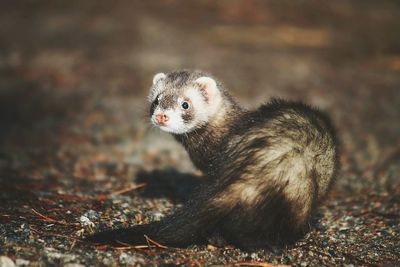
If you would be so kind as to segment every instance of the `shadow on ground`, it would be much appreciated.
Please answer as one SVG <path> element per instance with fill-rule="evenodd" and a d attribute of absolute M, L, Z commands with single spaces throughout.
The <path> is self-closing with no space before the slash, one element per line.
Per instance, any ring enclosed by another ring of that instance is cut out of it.
<path fill-rule="evenodd" d="M 170 200 L 175 203 L 179 203 L 186 202 L 189 198 L 192 191 L 202 183 L 203 178 L 190 173 L 182 173 L 176 170 L 172 169 L 165 170 L 157 170 L 148 172 L 142 171 L 137 174 L 136 183 L 145 183 L 146 185 L 139 193 L 140 196 L 148 198 L 166 198 Z"/>

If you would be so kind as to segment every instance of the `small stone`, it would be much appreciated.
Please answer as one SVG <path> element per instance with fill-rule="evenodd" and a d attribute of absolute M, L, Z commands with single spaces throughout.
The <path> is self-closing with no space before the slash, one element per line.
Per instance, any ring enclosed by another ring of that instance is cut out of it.
<path fill-rule="evenodd" d="M 80 222 L 82 226 L 93 227 L 96 225 L 87 217 L 82 215 L 80 218 Z"/>
<path fill-rule="evenodd" d="M 153 220 L 157 221 L 161 220 L 164 216 L 164 214 L 160 212 L 156 211 L 157 212 L 153 212 L 152 215 Z"/>
<path fill-rule="evenodd" d="M 93 210 L 90 210 L 88 211 L 83 214 L 84 216 L 89 218 L 90 219 L 97 219 L 99 217 L 99 213 Z"/>
<path fill-rule="evenodd" d="M 0 256 L 0 267 L 15 267 L 15 264 L 14 263 L 9 257 L 5 256 Z"/>

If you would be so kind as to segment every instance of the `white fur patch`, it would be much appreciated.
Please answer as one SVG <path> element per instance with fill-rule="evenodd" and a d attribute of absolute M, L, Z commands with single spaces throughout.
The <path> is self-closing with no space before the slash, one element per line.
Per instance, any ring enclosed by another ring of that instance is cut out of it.
<path fill-rule="evenodd" d="M 191 130 L 190 129 L 189 125 L 185 124 L 185 123 L 182 118 L 182 112 L 179 108 L 173 109 L 162 110 L 158 107 L 157 107 L 151 118 L 152 123 L 163 131 L 176 134 L 182 134 L 187 132 Z M 168 121 L 163 125 L 159 125 L 157 122 L 156 117 L 158 114 L 162 114 L 162 113 L 166 115 L 168 117 Z"/>
<path fill-rule="evenodd" d="M 194 109 L 194 118 L 191 124 L 195 125 L 199 125 L 204 123 L 208 121 L 209 115 L 207 103 L 204 100 L 203 96 L 202 96 L 200 91 L 196 88 L 190 88 L 185 91 L 185 96 L 191 100 L 192 106 L 191 108 Z"/>

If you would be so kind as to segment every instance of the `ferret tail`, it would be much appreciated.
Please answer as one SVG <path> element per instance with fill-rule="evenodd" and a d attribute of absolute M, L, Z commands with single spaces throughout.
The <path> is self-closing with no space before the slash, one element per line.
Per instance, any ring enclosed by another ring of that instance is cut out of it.
<path fill-rule="evenodd" d="M 88 242 L 102 244 L 106 244 L 114 246 L 135 245 L 145 245 L 149 243 L 146 239 L 146 236 L 154 241 L 158 237 L 154 236 L 157 223 L 152 224 L 146 224 L 125 228 L 110 230 L 105 231 L 96 233 L 85 238 L 84 240 Z"/>
<path fill-rule="evenodd" d="M 154 222 L 154 223 L 138 225 L 126 228 L 117 229 L 96 233 L 85 238 L 84 240 L 88 242 L 100 244 L 105 244 L 113 246 L 138 246 L 151 244 L 154 241 L 162 245 L 173 247 L 185 247 L 191 244 L 200 244 L 204 241 L 201 236 L 200 232 L 194 227 L 186 227 L 186 229 L 180 229 L 179 223 Z"/>
<path fill-rule="evenodd" d="M 185 247 L 191 244 L 204 244 L 211 231 L 214 229 L 216 224 L 222 220 L 230 210 L 226 207 L 222 208 L 215 205 L 215 198 L 219 196 L 215 188 L 216 187 L 211 185 L 200 188 L 187 204 L 176 212 L 160 221 L 131 227 L 101 232 L 88 236 L 85 240 L 90 242 L 120 246 L 124 244 L 135 245 L 144 245 L 148 244 L 146 237 L 163 245 L 174 247 Z"/>

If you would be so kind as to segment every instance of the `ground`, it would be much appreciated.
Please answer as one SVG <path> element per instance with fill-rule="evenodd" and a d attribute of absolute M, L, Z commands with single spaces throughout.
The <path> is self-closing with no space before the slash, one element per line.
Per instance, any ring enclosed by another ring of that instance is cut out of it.
<path fill-rule="evenodd" d="M 400 19 L 400 4 L 395 1 L 227 1 L 2 1 L 0 11 L 0 254 L 0 262 L 9 259 L 22 266 L 54 266 L 72 264 L 113 266 L 120 265 L 147 266 L 260 265 L 274 264 L 307 266 L 360 265 L 400 266 Z M 149 125 L 146 95 L 154 73 L 180 68 L 194 68 L 206 70 L 217 76 L 246 107 L 253 108 L 273 96 L 304 101 L 329 112 L 337 128 L 341 144 L 341 168 L 335 186 L 313 220 L 311 231 L 294 245 L 280 249 L 245 252 L 231 247 L 195 246 L 185 249 L 163 248 L 139 249 L 119 249 L 82 243 L 81 237 L 96 230 L 158 220 L 182 204 L 202 178 L 192 165 L 185 152 L 172 138 Z"/>

